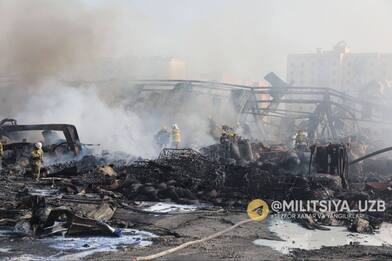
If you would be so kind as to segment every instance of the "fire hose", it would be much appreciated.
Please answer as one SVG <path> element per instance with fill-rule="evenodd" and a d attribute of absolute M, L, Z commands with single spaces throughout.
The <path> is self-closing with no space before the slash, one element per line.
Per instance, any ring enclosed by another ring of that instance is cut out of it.
<path fill-rule="evenodd" d="M 350 162 L 349 164 L 351 165 L 359 162 L 364 160 L 368 158 L 385 152 L 390 151 L 392 150 L 392 147 L 388 147 L 383 149 L 382 149 L 371 153 L 364 156 L 356 159 Z"/>
<path fill-rule="evenodd" d="M 243 225 L 250 222 L 255 220 L 249 219 L 247 219 L 239 222 L 230 227 L 223 230 L 215 233 L 207 237 L 205 237 L 201 239 L 196 240 L 187 242 L 180 245 L 176 247 L 168 249 L 164 251 L 151 255 L 147 256 L 137 257 L 131 260 L 138 260 L 136 261 L 143 260 L 153 260 L 170 254 L 176 252 L 189 246 L 202 243 L 220 236 L 228 232 L 241 225 Z"/>

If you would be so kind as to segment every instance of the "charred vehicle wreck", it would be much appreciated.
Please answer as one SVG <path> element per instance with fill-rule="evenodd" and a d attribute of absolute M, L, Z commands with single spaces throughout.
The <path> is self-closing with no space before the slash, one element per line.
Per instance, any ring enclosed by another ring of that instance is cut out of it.
<path fill-rule="evenodd" d="M 22 167 L 27 167 L 30 159 L 30 155 L 34 145 L 36 142 L 40 142 L 44 145 L 42 148 L 45 154 L 45 159 L 49 162 L 54 162 L 74 159 L 80 156 L 83 148 L 81 143 L 75 126 L 67 124 L 42 124 L 20 125 L 13 119 L 5 119 L 0 122 L 0 139 L 3 145 L 3 151 L 2 162 L 3 166 L 14 165 L 18 165 Z"/>

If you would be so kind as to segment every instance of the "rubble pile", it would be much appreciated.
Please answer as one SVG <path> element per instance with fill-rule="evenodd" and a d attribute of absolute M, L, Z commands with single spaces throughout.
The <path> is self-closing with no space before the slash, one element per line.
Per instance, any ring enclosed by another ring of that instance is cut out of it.
<path fill-rule="evenodd" d="M 360 216 L 353 216 L 351 220 L 340 220 L 321 215 L 316 219 L 312 220 L 308 218 L 296 220 L 306 227 L 322 229 L 322 225 L 344 224 L 352 231 L 362 233 L 370 233 L 377 229 L 382 221 L 392 221 L 390 201 L 392 195 L 391 184 L 386 176 L 368 182 L 352 185 L 350 190 L 343 189 L 341 177 L 330 173 L 318 173 L 310 175 L 305 170 L 309 163 L 304 152 L 300 152 L 281 148 L 269 149 L 252 160 L 235 160 L 223 157 L 217 157 L 218 153 L 213 153 L 212 147 L 200 151 L 210 151 L 203 154 L 191 149 L 164 149 L 156 160 L 116 161 L 110 162 L 106 159 L 93 156 L 86 156 L 81 159 L 45 166 L 45 176 L 38 181 L 32 181 L 27 171 L 13 172 L 8 168 L 3 168 L 0 178 L 1 189 L 0 194 L 0 225 L 13 227 L 22 234 L 42 237 L 61 233 L 69 235 L 86 234 L 98 234 L 118 236 L 120 232 L 112 227 L 127 226 L 122 220 L 112 218 L 117 208 L 134 209 L 136 201 L 172 202 L 186 204 L 196 204 L 203 202 L 227 208 L 244 208 L 252 198 L 261 198 L 268 201 L 298 199 L 344 199 L 353 204 L 359 199 L 384 199 L 387 203 L 387 210 L 382 215 L 370 213 Z M 385 174 L 373 171 L 372 176 Z M 365 162 L 362 168 L 371 168 Z"/>

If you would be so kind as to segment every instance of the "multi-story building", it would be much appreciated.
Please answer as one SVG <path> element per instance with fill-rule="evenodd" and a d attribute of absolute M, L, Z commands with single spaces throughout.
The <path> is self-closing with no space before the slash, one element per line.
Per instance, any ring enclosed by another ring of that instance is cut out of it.
<path fill-rule="evenodd" d="M 316 53 L 304 54 L 293 54 L 288 56 L 287 61 L 287 82 L 293 85 L 298 86 L 328 87 L 347 92 L 356 95 L 365 86 L 372 82 L 392 80 L 392 54 L 370 53 L 352 53 L 344 42 L 339 42 L 332 50 L 326 51 L 318 49 Z"/>

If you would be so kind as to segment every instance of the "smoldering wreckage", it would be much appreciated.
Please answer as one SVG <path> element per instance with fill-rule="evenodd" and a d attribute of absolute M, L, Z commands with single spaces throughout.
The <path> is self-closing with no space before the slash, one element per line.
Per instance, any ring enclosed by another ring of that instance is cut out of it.
<path fill-rule="evenodd" d="M 313 90 L 297 87 L 290 87 L 274 75 L 268 75 L 272 87 L 247 89 L 243 86 L 234 89 L 230 86 L 218 86 L 214 83 L 188 82 L 170 82 L 175 88 L 164 91 L 176 99 L 190 91 L 201 90 L 208 84 L 213 89 L 228 89 L 237 104 L 239 114 L 246 115 L 250 111 L 255 118 L 278 112 L 278 104 L 285 102 L 284 97 L 289 95 L 292 103 L 294 95 L 303 92 L 311 92 L 319 97 L 314 111 L 309 117 L 306 136 L 302 130 L 295 135 L 294 147 L 289 141 L 284 144 L 267 144 L 247 135 L 248 126 L 244 124 L 240 134 L 237 128 L 219 125 L 210 117 L 211 135 L 216 137 L 216 144 L 196 149 L 192 148 L 164 147 L 156 159 L 145 159 L 137 158 L 115 159 L 104 154 L 94 154 L 92 148 L 80 141 L 76 127 L 68 124 L 49 124 L 23 125 L 12 119 L 5 119 L 0 122 L 0 134 L 2 141 L 2 163 L 0 179 L 0 224 L 13 240 L 24 241 L 61 236 L 70 237 L 121 237 L 124 229 L 142 229 L 158 235 L 153 244 L 162 244 L 165 238 L 182 238 L 181 233 L 146 221 L 151 217 L 158 218 L 179 215 L 201 215 L 223 219 L 231 213 L 246 214 L 246 206 L 253 199 L 258 198 L 271 202 L 275 200 L 346 200 L 354 210 L 359 200 L 385 200 L 386 211 L 358 213 L 341 219 L 320 212 L 318 216 L 297 218 L 293 221 L 310 230 L 329 230 L 329 226 L 345 226 L 353 233 L 376 233 L 383 222 L 392 222 L 392 188 L 390 168 L 392 161 L 384 158 L 377 159 L 371 157 L 391 149 L 387 148 L 368 154 L 365 148 L 369 145 L 360 139 L 347 136 L 330 142 L 321 138 L 329 128 L 329 137 L 337 137 L 339 131 L 343 131 L 343 125 L 331 116 L 340 114 L 331 112 L 330 104 L 336 104 L 335 98 L 341 98 L 341 94 L 324 88 L 315 94 Z M 197 210 L 186 213 L 154 211 L 145 208 L 146 202 L 162 202 L 198 206 Z M 44 160 L 38 181 L 34 179 L 31 164 L 31 152 L 37 140 L 43 142 Z M 254 92 L 260 92 L 269 96 L 267 105 L 255 112 L 259 97 Z M 162 82 L 139 83 L 139 94 L 145 93 L 147 85 L 163 86 Z M 132 258 L 136 256 L 132 249 L 125 256 Z M 162 251 L 174 246 L 169 244 L 163 244 Z M 65 139 L 60 139 L 52 133 L 62 133 Z M 189 236 L 178 242 L 190 241 Z"/>

